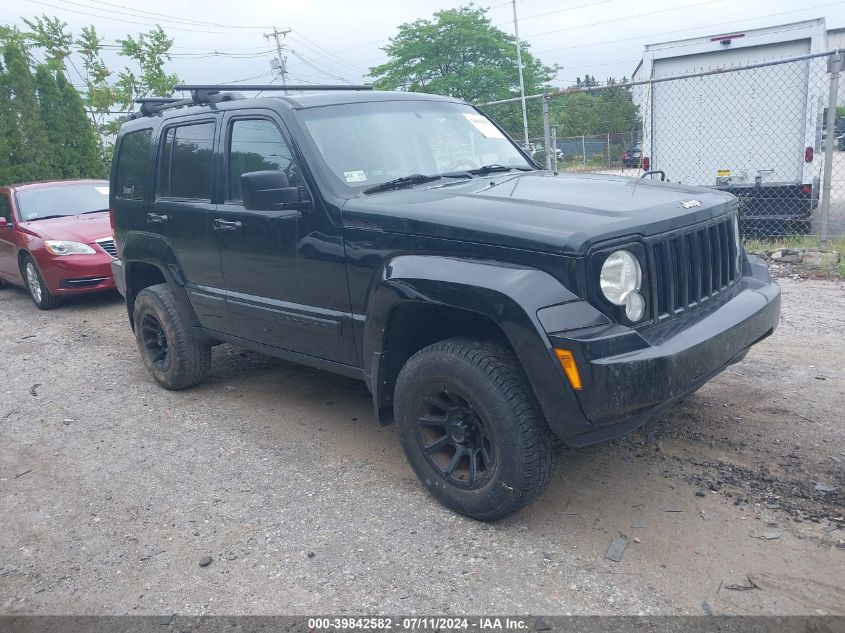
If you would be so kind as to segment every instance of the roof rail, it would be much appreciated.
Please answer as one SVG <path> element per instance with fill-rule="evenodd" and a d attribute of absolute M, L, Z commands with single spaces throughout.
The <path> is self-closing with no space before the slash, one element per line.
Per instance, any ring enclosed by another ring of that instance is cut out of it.
<path fill-rule="evenodd" d="M 355 85 L 321 85 L 317 84 L 295 85 L 263 84 L 249 84 L 227 85 L 205 84 L 193 85 L 181 84 L 174 87 L 175 90 L 196 91 L 208 90 L 213 91 L 233 90 L 233 89 L 249 91 L 357 91 L 372 90 L 373 86 L 369 84 Z"/>

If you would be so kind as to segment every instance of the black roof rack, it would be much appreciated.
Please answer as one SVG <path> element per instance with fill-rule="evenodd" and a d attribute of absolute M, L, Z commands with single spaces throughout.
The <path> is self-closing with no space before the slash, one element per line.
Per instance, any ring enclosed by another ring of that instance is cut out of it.
<path fill-rule="evenodd" d="M 355 85 L 320 85 L 316 84 L 296 85 L 264 84 L 249 84 L 227 85 L 204 84 L 192 85 L 181 84 L 174 87 L 175 90 L 197 91 L 202 90 L 209 90 L 220 91 L 238 89 L 236 90 L 255 91 L 355 91 L 372 90 L 373 86 L 369 84 Z"/>
<path fill-rule="evenodd" d="M 235 92 L 222 92 L 216 89 L 209 89 L 193 88 L 191 92 L 191 98 L 185 99 L 162 97 L 150 97 L 137 99 L 136 103 L 140 104 L 139 111 L 129 115 L 129 120 L 147 116 L 152 116 L 164 110 L 194 105 L 205 105 L 213 103 L 236 100 L 245 98 L 242 94 Z"/>
<path fill-rule="evenodd" d="M 191 97 L 184 99 L 164 97 L 150 97 L 137 99 L 136 103 L 140 104 L 139 110 L 129 115 L 129 120 L 154 115 L 168 109 L 194 105 L 203 105 L 246 98 L 240 93 L 232 90 L 236 89 L 250 91 L 361 91 L 372 90 L 373 86 L 368 84 L 358 85 L 320 85 L 316 84 L 298 85 L 256 84 L 223 85 L 211 84 L 180 84 L 175 86 L 174 91 L 191 91 Z"/>

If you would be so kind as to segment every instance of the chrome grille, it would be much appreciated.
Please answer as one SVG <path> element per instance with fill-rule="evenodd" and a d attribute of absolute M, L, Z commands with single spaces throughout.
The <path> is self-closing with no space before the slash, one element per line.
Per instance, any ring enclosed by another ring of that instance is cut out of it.
<path fill-rule="evenodd" d="M 663 319 L 677 315 L 695 307 L 722 293 L 735 284 L 741 276 L 738 248 L 737 226 L 733 215 L 661 236 L 649 244 L 654 270 L 654 289 L 657 318 Z"/>
<path fill-rule="evenodd" d="M 117 252 L 114 241 L 112 237 L 102 238 L 95 241 L 103 250 L 113 258 L 117 258 Z"/>

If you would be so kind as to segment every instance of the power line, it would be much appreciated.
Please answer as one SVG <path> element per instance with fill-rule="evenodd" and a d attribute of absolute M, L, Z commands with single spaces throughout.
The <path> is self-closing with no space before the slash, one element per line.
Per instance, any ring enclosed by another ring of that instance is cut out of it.
<path fill-rule="evenodd" d="M 216 23 L 170 15 L 157 12 L 148 11 L 134 7 L 111 2 L 107 2 L 104 0 L 83 0 L 82 4 L 68 0 L 64 0 L 66 4 L 73 4 L 78 6 L 93 5 L 86 8 L 91 8 L 100 9 L 95 5 L 104 5 L 107 7 L 122 9 L 124 11 L 137 14 L 143 14 L 157 18 L 164 18 L 169 21 L 176 21 L 191 25 L 202 26 L 208 26 L 224 28 L 234 28 L 258 30 L 266 29 L 268 25 L 258 26 L 254 26 L 227 24 Z"/>
<path fill-rule="evenodd" d="M 318 66 L 306 57 L 300 52 L 290 49 L 290 52 L 304 63 L 316 71 L 330 78 L 338 80 L 351 85 L 352 82 L 342 77 L 330 73 Z"/>
<path fill-rule="evenodd" d="M 336 54 L 332 53 L 312 40 L 306 37 L 297 31 L 293 31 L 291 35 L 294 38 L 301 40 L 300 44 L 305 46 L 319 54 L 323 53 L 322 57 L 317 57 L 317 59 L 321 59 L 332 58 L 336 64 L 338 63 L 348 67 L 356 72 L 361 72 L 362 68 L 344 60 Z"/>
<path fill-rule="evenodd" d="M 327 55 L 315 58 L 319 60 L 329 56 L 337 58 L 339 54 L 388 42 L 393 38 L 388 37 L 377 40 L 370 41 L 350 47 L 333 51 L 326 51 Z M 487 7 L 488 10 L 511 5 L 511 0 L 506 1 Z M 343 62 L 348 65 L 355 66 L 360 70 L 360 64 L 369 60 L 364 60 L 361 62 Z M 517 0 L 518 3 L 524 0 Z"/>
<path fill-rule="evenodd" d="M 70 9 L 64 6 L 59 6 L 38 0 L 25 0 L 36 5 L 43 6 L 75 14 L 82 15 L 124 23 L 149 27 L 155 27 L 160 25 L 154 23 L 129 20 L 96 13 L 91 13 L 74 9 Z M 243 32 L 239 33 L 233 33 L 229 30 L 223 31 L 214 31 L 184 28 L 172 26 L 167 26 L 169 30 L 208 34 L 231 35 L 242 36 L 248 34 Z"/>
<path fill-rule="evenodd" d="M 220 82 L 225 85 L 241 83 L 252 80 L 272 75 L 272 72 L 267 72 L 260 74 L 240 79 L 226 81 Z"/>
<path fill-rule="evenodd" d="M 558 29 L 528 35 L 525 37 L 539 37 L 551 34 L 575 30 L 638 18 L 701 6 L 722 2 L 725 0 L 704 0 L 704 1 L 686 5 L 667 8 L 643 13 L 604 20 L 597 22 Z"/>
<path fill-rule="evenodd" d="M 559 13 L 567 12 L 579 9 L 592 7 L 614 1 L 616 0 L 599 0 L 594 2 L 541 13 L 528 16 L 520 19 L 520 22 L 522 22 Z M 509 21 L 504 21 L 491 26 L 498 27 L 512 23 Z"/>
<path fill-rule="evenodd" d="M 589 47 L 602 46 L 608 44 L 619 43 L 644 39 L 693 31 L 701 31 L 704 29 L 728 25 L 732 25 L 742 22 L 754 21 L 770 17 L 776 17 L 842 4 L 839 2 L 829 2 L 823 4 L 815 5 L 798 9 L 776 13 L 772 13 L 727 21 L 696 26 L 684 29 L 674 29 L 670 31 L 666 31 L 613 40 L 604 40 L 596 42 L 540 50 L 535 52 L 536 55 L 544 53 L 578 49 Z"/>

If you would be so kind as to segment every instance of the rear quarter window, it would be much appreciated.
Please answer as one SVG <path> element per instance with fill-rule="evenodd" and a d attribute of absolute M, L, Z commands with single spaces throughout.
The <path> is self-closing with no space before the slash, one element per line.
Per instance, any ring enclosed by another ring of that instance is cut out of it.
<path fill-rule="evenodd" d="M 152 129 L 148 128 L 127 133 L 123 136 L 118 150 L 114 192 L 115 197 L 119 199 L 136 200 L 145 200 L 147 185 L 149 181 L 149 164 Z"/>

